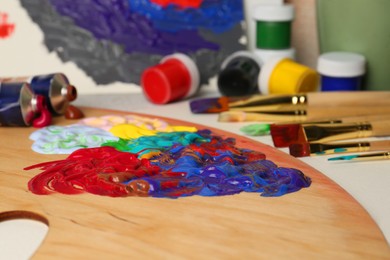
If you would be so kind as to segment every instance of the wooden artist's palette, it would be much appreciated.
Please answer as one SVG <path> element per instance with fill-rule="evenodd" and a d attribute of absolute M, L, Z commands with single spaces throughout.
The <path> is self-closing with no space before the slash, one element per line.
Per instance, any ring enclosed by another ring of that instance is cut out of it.
<path fill-rule="evenodd" d="M 207 197 L 195 196 L 176 199 L 146 198 L 137 197 L 115 198 L 87 194 L 77 195 L 54 194 L 50 195 L 35 195 L 28 190 L 27 183 L 40 170 L 24 171 L 24 167 L 43 162 L 64 159 L 68 155 L 45 155 L 36 153 L 31 150 L 32 141 L 28 137 L 36 129 L 30 128 L 11 128 L 1 127 L 0 131 L 2 139 L 0 153 L 1 162 L 0 179 L 0 221 L 12 218 L 33 218 L 48 223 L 49 229 L 47 236 L 34 256 L 40 258 L 58 257 L 65 258 L 139 258 L 143 257 L 154 258 L 239 258 L 246 259 L 272 257 L 302 257 L 367 258 L 390 258 L 390 250 L 380 230 L 364 209 L 344 190 L 322 174 L 304 163 L 274 148 L 243 137 L 215 129 L 211 129 L 217 134 L 236 138 L 238 147 L 243 147 L 264 152 L 268 158 L 281 166 L 298 168 L 313 180 L 311 187 L 280 197 L 260 197 L 258 193 L 243 193 L 236 195 L 217 197 Z M 125 113 L 85 108 L 84 112 L 87 117 Z M 189 123 L 163 118 L 168 122 L 175 125 L 194 125 Z M 58 117 L 54 123 L 67 124 L 73 123 Z M 208 127 L 196 126 L 200 129 Z"/>

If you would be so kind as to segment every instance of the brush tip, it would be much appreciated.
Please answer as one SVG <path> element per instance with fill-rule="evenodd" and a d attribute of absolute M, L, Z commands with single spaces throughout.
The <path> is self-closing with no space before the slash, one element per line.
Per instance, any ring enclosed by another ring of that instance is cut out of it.
<path fill-rule="evenodd" d="M 226 111 L 228 112 L 223 112 L 219 114 L 218 121 L 221 122 L 242 122 L 246 121 L 246 116 L 245 112 L 236 111 L 232 112 L 233 111 Z"/>
<path fill-rule="evenodd" d="M 226 97 L 221 97 L 219 98 L 207 98 L 194 100 L 190 101 L 190 108 L 191 112 L 196 114 L 199 113 L 218 113 L 223 112 L 228 110 L 228 98 Z"/>
<path fill-rule="evenodd" d="M 310 156 L 311 153 L 310 144 L 311 143 L 305 142 L 301 143 L 294 143 L 289 145 L 289 149 L 290 155 L 292 155 L 295 157 L 305 157 Z"/>
<path fill-rule="evenodd" d="M 287 147 L 291 144 L 297 142 L 299 138 L 299 130 L 301 126 L 300 124 L 286 124 L 280 125 L 276 124 L 272 124 L 270 127 L 270 131 L 273 142 L 275 147 Z"/>
<path fill-rule="evenodd" d="M 262 124 L 258 123 L 260 124 L 252 124 L 245 126 L 244 126 L 239 129 L 247 135 L 252 136 L 260 136 L 269 135 L 270 133 L 270 125 L 268 124 Z"/>

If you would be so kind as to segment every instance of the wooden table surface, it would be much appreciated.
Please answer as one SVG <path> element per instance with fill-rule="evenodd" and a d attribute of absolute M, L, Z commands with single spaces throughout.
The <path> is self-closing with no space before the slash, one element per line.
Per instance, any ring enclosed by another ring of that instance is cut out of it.
<path fill-rule="evenodd" d="M 40 170 L 24 171 L 23 167 L 42 162 L 63 159 L 68 155 L 47 155 L 35 153 L 31 149 L 32 142 L 28 137 L 36 129 L 30 128 L 13 128 L 1 127 L 0 132 L 2 139 L 0 146 L 0 221 L 12 218 L 34 218 L 49 224 L 49 230 L 44 242 L 33 257 L 38 259 L 59 257 L 76 259 L 95 258 L 103 259 L 124 257 L 173 258 L 197 259 L 202 258 L 296 258 L 300 257 L 315 258 L 377 258 L 390 259 L 390 249 L 377 225 L 359 203 L 339 186 L 319 172 L 302 162 L 272 147 L 222 130 L 212 129 L 216 134 L 236 138 L 237 146 L 264 152 L 268 158 L 281 166 L 299 168 L 314 181 L 310 187 L 285 196 L 270 198 L 260 197 L 258 193 L 243 193 L 236 195 L 217 197 L 206 197 L 196 196 L 176 199 L 146 198 L 137 197 L 115 198 L 99 196 L 90 194 L 74 195 L 53 194 L 49 195 L 35 195 L 28 190 L 27 183 Z M 86 116 L 121 114 L 126 112 L 87 108 L 83 108 Z M 168 122 L 177 125 L 195 125 L 189 123 L 163 118 Z M 74 122 L 56 117 L 54 124 L 70 124 Z M 196 125 L 200 129 L 209 127 Z"/>

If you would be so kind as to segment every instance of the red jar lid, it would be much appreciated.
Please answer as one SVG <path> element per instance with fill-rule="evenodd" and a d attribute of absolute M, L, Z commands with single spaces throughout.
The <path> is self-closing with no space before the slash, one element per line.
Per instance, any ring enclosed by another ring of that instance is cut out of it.
<path fill-rule="evenodd" d="M 166 57 L 158 64 L 145 70 L 142 75 L 141 83 L 145 96 L 152 102 L 158 104 L 164 104 L 188 97 L 194 94 L 197 90 L 199 88 L 200 80 L 199 72 L 194 62 L 187 55 L 178 53 Z"/>

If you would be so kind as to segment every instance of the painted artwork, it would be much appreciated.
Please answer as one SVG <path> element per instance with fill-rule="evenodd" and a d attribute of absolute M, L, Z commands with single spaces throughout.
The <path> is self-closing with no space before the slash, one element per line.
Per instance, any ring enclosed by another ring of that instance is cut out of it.
<path fill-rule="evenodd" d="M 64 0 L 20 0 L 21 4 L 31 18 L 43 32 L 45 44 L 50 52 L 57 54 L 64 63 L 72 61 L 98 84 L 109 84 L 117 81 L 138 84 L 143 70 L 157 63 L 166 55 L 179 52 L 188 54 L 198 65 L 202 78 L 202 83 L 207 83 L 209 78 L 216 75 L 224 58 L 235 51 L 246 48 L 239 41 L 243 34 L 241 23 L 243 19 L 243 4 L 241 0 L 195 0 L 191 1 L 181 0 L 86 0 L 82 1 Z"/>
<path fill-rule="evenodd" d="M 13 32 L 15 27 L 15 24 L 9 22 L 8 19 L 8 14 L 6 13 L 0 12 L 0 38 L 6 38 L 10 36 Z"/>
<path fill-rule="evenodd" d="M 224 138 L 207 129 L 199 129 L 189 126 L 171 125 L 160 119 L 135 116 L 108 116 L 88 118 L 83 119 L 76 124 L 65 126 L 50 126 L 33 132 L 29 138 L 34 142 L 32 149 L 37 152 L 47 154 L 71 154 L 62 160 L 41 163 L 24 168 L 28 170 L 39 168 L 42 172 L 31 179 L 28 185 L 31 192 L 40 196 L 54 193 L 71 194 L 89 193 L 98 195 L 114 197 L 141 196 L 175 198 L 195 195 L 204 196 L 219 196 L 237 194 L 243 192 L 259 193 L 267 197 L 284 195 L 310 186 L 312 180 L 299 170 L 293 168 L 279 167 L 273 162 L 267 159 L 265 153 L 237 147 L 234 138 Z"/>

